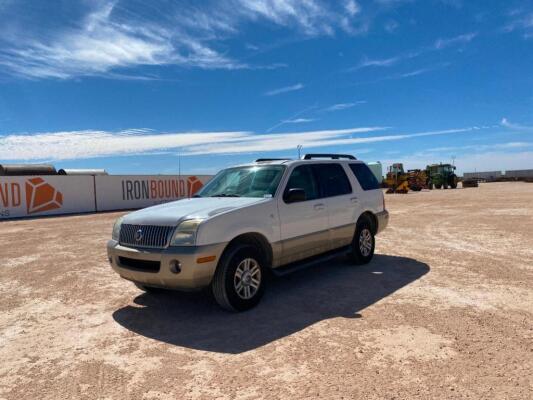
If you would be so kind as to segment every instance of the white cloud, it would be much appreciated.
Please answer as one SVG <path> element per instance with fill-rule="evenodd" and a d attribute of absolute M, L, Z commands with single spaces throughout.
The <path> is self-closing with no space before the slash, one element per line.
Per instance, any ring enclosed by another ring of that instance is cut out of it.
<path fill-rule="evenodd" d="M 399 27 L 399 23 L 397 21 L 393 20 L 388 20 L 384 25 L 384 29 L 389 33 L 394 33 L 397 29 Z"/>
<path fill-rule="evenodd" d="M 230 0 L 226 2 L 216 2 L 207 8 L 193 5 L 167 3 L 150 7 L 150 12 L 139 12 L 140 3 L 121 3 L 111 0 L 102 0 L 88 3 L 90 10 L 80 17 L 67 21 L 61 21 L 37 35 L 29 26 L 23 31 L 3 30 L 0 19 L 0 33 L 5 42 L 0 47 L 0 65 L 11 74 L 31 79 L 50 78 L 66 79 L 81 76 L 104 76 L 114 78 L 128 78 L 123 69 L 144 65 L 154 66 L 171 65 L 209 69 L 276 68 L 283 65 L 277 63 L 266 66 L 256 66 L 237 61 L 226 52 L 217 50 L 216 45 L 231 37 L 239 34 L 241 26 L 258 21 L 277 25 L 305 36 L 332 35 L 339 29 L 347 32 L 356 33 L 352 25 L 357 13 L 347 14 L 344 6 L 319 0 Z M 55 11 L 52 6 L 50 13 L 57 11 L 59 20 L 65 10 Z M 358 3 L 349 0 L 350 10 Z"/>
<path fill-rule="evenodd" d="M 404 3 L 409 3 L 413 1 L 414 0 L 373 0 L 377 3 L 386 6 L 393 6 L 398 5 Z"/>
<path fill-rule="evenodd" d="M 4 56 L 0 61 L 0 65 L 4 65 L 17 75 L 32 78 L 59 78 L 64 79 L 82 75 L 100 75 L 119 68 L 141 65 L 162 65 L 169 64 L 205 68 L 221 68 L 232 69 L 246 67 L 221 54 L 206 45 L 202 41 L 186 35 L 174 35 L 170 29 L 150 25 L 118 23 L 112 19 L 114 3 L 105 3 L 102 7 L 89 14 L 79 28 L 68 29 L 46 42 L 35 39 L 20 39 L 19 47 L 4 49 Z"/>
<path fill-rule="evenodd" d="M 299 111 L 287 118 L 286 119 L 279 122 L 267 129 L 266 128 L 266 133 L 269 133 L 278 128 L 288 123 L 287 121 L 289 121 L 299 119 L 306 119 L 299 116 L 306 114 L 312 110 L 316 109 L 316 105 L 312 105 L 314 106 L 306 107 L 306 108 Z"/>
<path fill-rule="evenodd" d="M 353 134 L 380 131 L 388 128 L 380 127 L 372 127 L 370 128 L 356 128 L 340 130 L 313 131 L 305 132 L 263 135 L 255 135 L 252 140 L 242 141 L 238 143 L 232 143 L 212 144 L 205 146 L 191 146 L 188 150 L 188 154 L 192 155 L 209 154 L 227 154 L 250 153 L 278 151 L 296 148 L 297 145 L 303 145 L 304 148 L 309 148 L 350 145 L 391 141 L 397 141 L 419 137 L 441 135 L 470 132 L 476 128 L 467 128 L 425 132 L 410 134 L 388 135 L 364 137 L 353 137 Z"/>
<path fill-rule="evenodd" d="M 43 160 L 47 159 L 54 160 L 71 159 L 146 153 L 163 151 L 171 149 L 216 142 L 227 142 L 239 139 L 245 139 L 251 134 L 247 132 L 215 132 L 193 133 L 163 133 L 159 134 L 143 132 L 127 131 L 113 132 L 89 130 L 85 131 L 73 131 L 46 133 L 39 133 L 30 135 L 13 134 L 0 137 L 0 160 Z"/>
<path fill-rule="evenodd" d="M 444 63 L 442 64 L 436 65 L 425 68 L 422 68 L 401 73 L 397 73 L 372 80 L 368 81 L 358 82 L 354 83 L 357 85 L 362 84 L 368 84 L 392 80 L 399 80 L 413 77 L 428 73 L 436 70 L 444 68 L 450 65 L 449 63 Z"/>
<path fill-rule="evenodd" d="M 526 126 L 519 124 L 510 122 L 507 118 L 503 117 L 500 124 L 505 127 L 514 130 L 529 132 L 533 131 L 533 127 L 531 126 Z"/>
<path fill-rule="evenodd" d="M 288 124 L 292 124 L 307 123 L 315 121 L 315 119 L 307 118 L 296 118 L 292 119 L 288 119 L 281 122 Z"/>
<path fill-rule="evenodd" d="M 379 67 L 384 67 L 391 66 L 395 64 L 399 61 L 404 59 L 404 57 L 402 56 L 394 56 L 396 57 L 392 57 L 383 59 L 370 59 L 366 58 L 357 66 L 351 69 L 355 70 L 363 68 L 376 66 Z"/>
<path fill-rule="evenodd" d="M 421 137 L 466 133 L 480 130 L 482 128 L 473 127 L 412 133 L 366 136 L 389 129 L 388 127 L 372 126 L 343 129 L 320 130 L 269 134 L 260 134 L 244 131 L 216 132 L 195 132 L 157 133 L 146 129 L 112 132 L 95 130 L 28 134 L 13 134 L 0 136 L 0 160 L 11 161 L 49 161 L 145 154 L 173 153 L 178 152 L 182 155 L 259 153 L 290 150 L 299 145 L 309 148 L 343 146 L 406 140 Z"/>
<path fill-rule="evenodd" d="M 391 57 L 379 59 L 371 59 L 365 56 L 358 65 L 348 69 L 348 71 L 356 71 L 360 69 L 371 67 L 390 67 L 404 61 L 416 58 L 425 53 L 439 51 L 449 47 L 455 46 L 468 43 L 474 39 L 478 35 L 477 32 L 467 33 L 453 37 L 437 39 L 431 46 L 422 47 L 417 50 L 407 52 Z"/>
<path fill-rule="evenodd" d="M 392 57 L 388 58 L 378 59 L 370 59 L 366 57 L 356 66 L 349 69 L 349 71 L 355 71 L 363 68 L 372 67 L 389 67 L 394 65 L 402 61 L 413 58 L 417 57 L 422 52 L 418 51 L 416 52 L 411 52 Z"/>
<path fill-rule="evenodd" d="M 341 10 L 331 2 L 316 0 L 307 0 L 303 1 L 295 0 L 238 0 L 234 10 L 251 20 L 262 19 L 281 26 L 295 28 L 303 34 L 311 36 L 322 35 L 333 35 L 337 27 L 349 33 L 356 33 L 361 30 L 353 27 L 353 18 L 359 14 L 359 10 L 358 3 L 354 0 L 349 0 L 345 1 Z"/>
<path fill-rule="evenodd" d="M 421 68 L 423 69 L 419 69 L 391 76 L 390 79 L 398 79 L 416 76 L 429 72 L 435 69 L 436 68 Z"/>
<path fill-rule="evenodd" d="M 471 41 L 478 35 L 475 31 L 470 33 L 463 34 L 455 37 L 436 40 L 434 44 L 435 49 L 439 50 L 448 47 L 456 45 L 461 44 L 469 43 Z"/>
<path fill-rule="evenodd" d="M 114 132 L 89 130 L 27 134 L 13 134 L 0 136 L 0 160 L 49 160 L 78 159 L 107 156 L 114 156 L 174 151 L 180 149 L 180 154 L 217 154 L 216 147 L 224 148 L 224 153 L 240 153 L 259 144 L 267 149 L 271 145 L 272 150 L 293 148 L 292 143 L 301 141 L 310 144 L 316 141 L 329 140 L 337 138 L 344 138 L 351 134 L 375 132 L 387 129 L 382 127 L 358 127 L 346 129 L 299 132 L 295 133 L 259 134 L 243 131 L 217 132 L 199 132 L 157 133 L 145 129 Z"/>
<path fill-rule="evenodd" d="M 304 118 L 299 116 L 315 111 L 313 112 L 317 113 L 330 112 L 344 110 L 354 107 L 361 104 L 365 104 L 366 102 L 365 100 L 358 101 L 349 103 L 338 103 L 324 108 L 318 109 L 317 105 L 311 106 L 299 111 L 290 117 L 280 121 L 266 130 L 266 133 L 269 133 L 277 129 L 286 124 L 302 123 L 306 123 L 315 121 L 315 118 Z"/>
<path fill-rule="evenodd" d="M 345 0 L 344 5 L 346 12 L 351 16 L 353 16 L 357 14 L 361 11 L 361 8 L 359 4 L 354 0 Z"/>
<path fill-rule="evenodd" d="M 304 88 L 304 84 L 298 83 L 293 85 L 275 89 L 265 92 L 264 95 L 268 96 L 272 96 L 281 94 L 289 92 L 296 91 L 300 90 Z"/>
<path fill-rule="evenodd" d="M 503 29 L 506 32 L 512 32 L 517 31 L 521 32 L 524 39 L 528 39 L 533 38 L 533 12 L 527 11 L 520 9 L 515 9 L 508 13 L 508 17 L 510 17 L 510 21 L 507 23 Z"/>
<path fill-rule="evenodd" d="M 325 109 L 322 110 L 328 112 L 334 111 L 338 111 L 348 109 L 361 104 L 365 104 L 367 102 L 365 101 L 356 101 L 358 102 L 348 103 L 338 103 L 325 108 Z"/>
<path fill-rule="evenodd" d="M 318 3 L 312 0 L 305 2 L 301 2 L 277 0 L 243 0 L 239 2 L 243 12 L 247 13 L 251 18 L 263 18 L 280 25 L 286 26 L 290 24 L 297 24 L 305 33 L 313 35 L 320 33 L 332 34 L 333 30 L 329 24 L 321 22 L 322 18 L 320 15 L 321 8 Z"/>

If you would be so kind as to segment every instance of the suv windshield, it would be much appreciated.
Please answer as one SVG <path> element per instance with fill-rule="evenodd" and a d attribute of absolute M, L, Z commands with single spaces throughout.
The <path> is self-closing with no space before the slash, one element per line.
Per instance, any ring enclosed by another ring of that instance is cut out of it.
<path fill-rule="evenodd" d="M 279 184 L 281 178 L 285 167 L 280 165 L 272 165 L 268 166 L 250 166 L 225 169 L 220 172 L 209 182 L 205 186 L 195 197 L 273 197 Z"/>

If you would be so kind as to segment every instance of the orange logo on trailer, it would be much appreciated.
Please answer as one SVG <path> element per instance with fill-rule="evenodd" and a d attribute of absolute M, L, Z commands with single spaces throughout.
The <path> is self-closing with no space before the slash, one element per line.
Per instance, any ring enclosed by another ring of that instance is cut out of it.
<path fill-rule="evenodd" d="M 28 180 L 25 185 L 26 191 L 26 197 L 27 213 L 30 214 L 52 210 L 61 208 L 63 201 L 63 196 L 61 192 L 57 191 L 54 187 L 47 183 L 41 178 L 34 178 Z"/>
<path fill-rule="evenodd" d="M 201 181 L 195 176 L 191 176 L 187 178 L 187 185 L 188 197 L 191 197 L 203 187 L 203 185 Z"/>

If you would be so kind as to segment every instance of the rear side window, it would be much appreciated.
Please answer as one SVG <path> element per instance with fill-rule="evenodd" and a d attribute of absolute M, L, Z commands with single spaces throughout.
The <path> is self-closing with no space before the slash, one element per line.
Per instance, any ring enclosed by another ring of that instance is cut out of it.
<path fill-rule="evenodd" d="M 351 169 L 355 175 L 363 190 L 368 190 L 379 189 L 380 185 L 377 179 L 370 169 L 366 164 L 362 163 L 355 164 L 350 164 Z"/>
<path fill-rule="evenodd" d="M 352 189 L 348 178 L 342 166 L 338 164 L 319 164 L 313 166 L 320 185 L 322 197 L 332 197 L 351 193 Z"/>

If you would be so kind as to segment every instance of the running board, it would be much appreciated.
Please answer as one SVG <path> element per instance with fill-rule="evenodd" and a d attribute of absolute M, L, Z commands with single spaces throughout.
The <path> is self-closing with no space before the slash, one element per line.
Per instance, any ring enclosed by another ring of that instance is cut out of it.
<path fill-rule="evenodd" d="M 274 275 L 278 277 L 284 276 L 297 271 L 305 269 L 314 265 L 322 263 L 341 256 L 346 255 L 351 252 L 351 246 L 345 246 L 345 247 L 324 253 L 324 254 L 316 256 L 282 266 L 280 267 L 270 269 Z"/>

